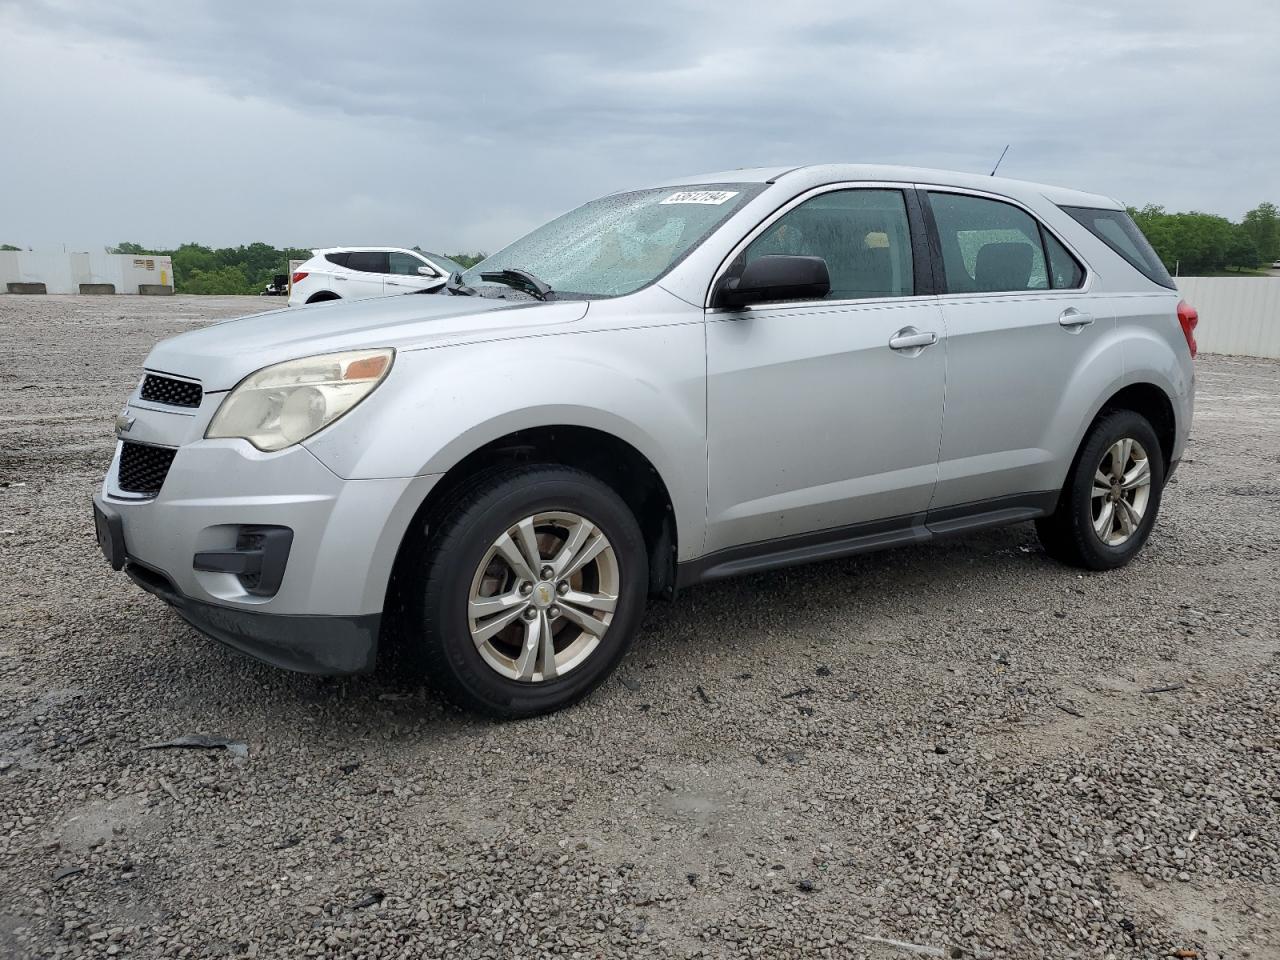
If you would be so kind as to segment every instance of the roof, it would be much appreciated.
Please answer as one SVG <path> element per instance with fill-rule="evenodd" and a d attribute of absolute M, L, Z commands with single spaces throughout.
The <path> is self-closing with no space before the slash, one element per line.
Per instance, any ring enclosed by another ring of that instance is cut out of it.
<path fill-rule="evenodd" d="M 325 248 L 316 248 L 311 251 L 315 255 L 337 252 L 392 252 L 421 253 L 410 248 L 390 246 L 374 246 L 342 245 Z"/>
<path fill-rule="evenodd" d="M 808 165 L 746 168 L 669 179 L 652 187 L 718 183 L 786 182 L 796 184 L 802 189 L 827 183 L 846 181 L 867 181 L 917 183 L 963 187 L 1016 197 L 1032 194 L 1041 196 L 1056 204 L 1087 206 L 1120 209 L 1123 205 L 1113 198 L 1062 187 L 1021 180 L 954 171 L 894 165 L 860 164 L 812 164 Z"/>

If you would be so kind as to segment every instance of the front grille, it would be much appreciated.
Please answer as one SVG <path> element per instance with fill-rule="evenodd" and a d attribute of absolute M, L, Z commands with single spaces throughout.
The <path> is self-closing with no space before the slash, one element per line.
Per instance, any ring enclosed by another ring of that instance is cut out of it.
<path fill-rule="evenodd" d="M 126 492 L 153 496 L 159 492 L 177 451 L 173 449 L 125 441 L 121 450 L 117 483 L 120 489 Z"/>
<path fill-rule="evenodd" d="M 201 406 L 202 390 L 201 384 L 148 373 L 145 377 L 140 392 L 141 399 L 167 405 L 192 408 Z"/>

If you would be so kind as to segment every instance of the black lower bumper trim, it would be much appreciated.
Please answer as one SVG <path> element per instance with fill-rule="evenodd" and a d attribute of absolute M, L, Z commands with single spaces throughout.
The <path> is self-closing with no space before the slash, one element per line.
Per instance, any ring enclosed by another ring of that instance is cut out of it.
<path fill-rule="evenodd" d="M 232 574 L 238 577 L 243 587 L 252 595 L 266 597 L 274 596 L 282 584 L 293 539 L 293 529 L 281 526 L 245 526 L 240 529 L 235 549 L 195 553 L 193 560 L 193 569 L 200 571 Z"/>
<path fill-rule="evenodd" d="M 328 675 L 368 672 L 375 666 L 381 614 L 346 617 L 269 614 L 227 607 L 190 598 L 177 589 L 165 575 L 131 559 L 125 567 L 125 573 L 139 586 L 168 603 L 193 627 L 211 637 L 248 655 L 277 667 L 299 672 Z"/>

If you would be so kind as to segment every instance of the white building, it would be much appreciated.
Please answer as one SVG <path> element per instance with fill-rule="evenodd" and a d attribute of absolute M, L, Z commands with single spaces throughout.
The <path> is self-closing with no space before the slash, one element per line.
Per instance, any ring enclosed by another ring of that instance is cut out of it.
<path fill-rule="evenodd" d="M 0 293 L 30 293 L 71 294 L 82 293 L 169 294 L 173 293 L 173 272 L 170 256 L 141 256 L 100 253 L 49 253 L 18 251 L 0 251 Z"/>

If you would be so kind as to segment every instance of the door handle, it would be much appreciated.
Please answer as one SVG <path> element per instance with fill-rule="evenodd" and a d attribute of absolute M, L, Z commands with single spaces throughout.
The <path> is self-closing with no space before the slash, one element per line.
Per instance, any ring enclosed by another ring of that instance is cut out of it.
<path fill-rule="evenodd" d="M 340 275 L 334 275 L 333 279 L 337 281 L 345 281 L 349 279 L 348 277 Z"/>
<path fill-rule="evenodd" d="M 937 343 L 937 335 L 933 332 L 919 332 L 913 327 L 906 327 L 896 333 L 888 342 L 888 346 L 895 351 L 919 350 Z"/>
<path fill-rule="evenodd" d="M 1069 307 L 1061 313 L 1058 319 L 1060 325 L 1070 330 L 1077 331 L 1094 322 L 1094 318 L 1092 314 L 1079 311 L 1073 307 Z"/>
<path fill-rule="evenodd" d="M 392 285 L 396 286 L 405 285 L 395 281 L 387 280 L 383 282 L 387 285 Z"/>

